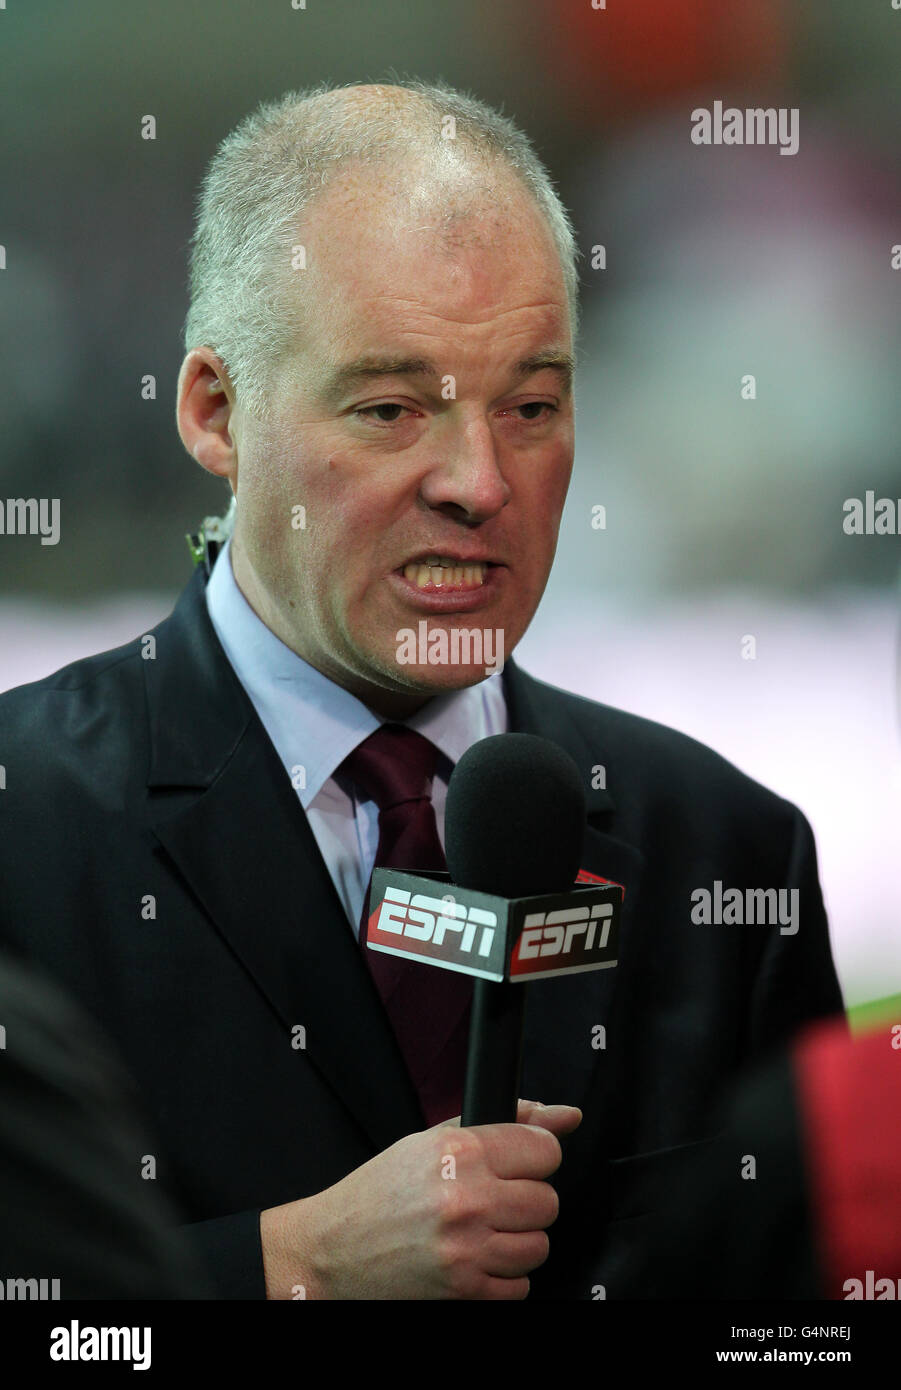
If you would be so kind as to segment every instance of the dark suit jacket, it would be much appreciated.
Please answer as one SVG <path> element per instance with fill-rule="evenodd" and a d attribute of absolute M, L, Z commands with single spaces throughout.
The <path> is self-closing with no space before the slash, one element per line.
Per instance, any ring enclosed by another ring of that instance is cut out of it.
<path fill-rule="evenodd" d="M 145 640 L 87 659 L 0 698 L 0 757 L 8 782 L 0 797 L 0 933 L 56 975 L 114 1038 L 166 1147 L 161 1167 L 225 1298 L 264 1298 L 258 1212 L 324 1189 L 424 1122 L 389 1025 L 295 791 L 212 630 L 199 568 L 170 616 Z M 532 1275 L 533 1298 L 615 1297 L 624 1257 L 644 1239 L 655 1210 L 706 1133 L 704 1117 L 726 1084 L 806 1021 L 841 1010 L 809 825 L 798 810 L 692 739 L 650 721 L 562 692 L 535 680 L 509 660 L 504 675 L 512 729 L 543 735 L 567 749 L 584 773 L 588 808 L 581 867 L 626 885 L 618 967 L 529 986 L 521 1095 L 581 1106 L 583 1125 L 566 1142 L 556 1182 L 561 1206 L 546 1264 Z M 719 879 L 728 887 L 797 887 L 802 925 L 793 937 L 773 927 L 699 926 L 690 922 L 691 892 Z M 606 767 L 607 790 L 592 787 L 597 764 Z M 305 1027 L 306 1047 L 292 1047 L 292 1028 Z"/>
<path fill-rule="evenodd" d="M 671 1191 L 645 1242 L 626 1253 L 619 1283 L 621 1295 L 647 1299 L 746 1300 L 823 1299 L 829 1296 L 817 1209 L 811 1190 L 809 1162 L 790 1047 L 773 1054 L 731 1091 L 710 1120 L 717 1133 L 709 1143 L 695 1146 L 676 1191 Z M 748 1176 L 748 1157 L 755 1159 L 754 1178 Z M 847 1032 L 839 1021 L 824 1026 Z"/>
<path fill-rule="evenodd" d="M 801 1031 L 790 1047 L 770 1056 L 729 1092 L 713 1121 L 717 1137 L 701 1146 L 643 1248 L 632 1252 L 631 1268 L 623 1273 L 622 1289 L 644 1298 L 749 1299 L 845 1299 L 852 1295 L 852 1280 L 901 1278 L 901 1075 L 890 1017 L 852 1040 L 842 1019 L 819 1022 Z M 745 1175 L 749 1154 L 757 1163 L 753 1181 Z"/>

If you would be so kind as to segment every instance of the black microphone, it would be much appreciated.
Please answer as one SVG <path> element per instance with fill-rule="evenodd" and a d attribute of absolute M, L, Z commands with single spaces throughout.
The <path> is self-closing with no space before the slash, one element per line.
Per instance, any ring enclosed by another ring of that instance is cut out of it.
<path fill-rule="evenodd" d="M 566 752 L 546 739 L 518 732 L 481 739 L 460 759 L 450 778 L 445 815 L 445 851 L 449 871 L 413 872 L 379 866 L 373 872 L 366 928 L 367 949 L 471 975 L 475 978 L 462 1115 L 464 1125 L 515 1121 L 520 1080 L 525 989 L 529 981 L 615 967 L 624 885 L 579 868 L 585 828 L 585 795 L 577 766 Z"/>
<path fill-rule="evenodd" d="M 481 739 L 460 758 L 449 781 L 445 814 L 445 852 L 452 884 L 510 900 L 571 891 L 579 869 L 586 814 L 585 796 L 577 765 L 563 749 L 541 737 L 519 733 L 508 733 Z M 516 1120 L 521 1071 L 525 984 L 475 979 L 461 1124 L 467 1126 Z"/>

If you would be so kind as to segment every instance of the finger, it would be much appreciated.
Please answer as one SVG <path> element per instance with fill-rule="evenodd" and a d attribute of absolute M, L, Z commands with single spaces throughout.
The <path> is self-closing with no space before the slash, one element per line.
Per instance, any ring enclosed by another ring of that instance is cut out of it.
<path fill-rule="evenodd" d="M 554 1105 L 546 1106 L 539 1102 L 520 1100 L 518 1106 L 517 1123 L 542 1127 L 558 1135 L 571 1133 L 578 1127 L 583 1118 L 582 1111 L 577 1107 L 566 1105 Z"/>
<path fill-rule="evenodd" d="M 548 1236 L 541 1230 L 532 1230 L 527 1233 L 517 1234 L 494 1233 L 486 1241 L 479 1256 L 479 1263 L 484 1273 L 491 1276 L 510 1279 L 525 1276 L 545 1262 L 549 1256 L 550 1244 Z"/>
<path fill-rule="evenodd" d="M 482 1155 L 490 1170 L 496 1177 L 504 1179 L 545 1179 L 557 1170 L 562 1160 L 562 1150 L 556 1136 L 548 1129 L 542 1126 L 519 1124 L 494 1124 L 474 1127 L 468 1132 L 479 1137 Z"/>
<path fill-rule="evenodd" d="M 530 1283 L 527 1277 L 507 1279 L 490 1276 L 485 1276 L 483 1287 L 478 1295 L 479 1299 L 487 1301 L 521 1301 L 528 1297 L 530 1289 Z"/>
<path fill-rule="evenodd" d="M 558 1193 L 549 1182 L 515 1178 L 497 1181 L 490 1194 L 490 1226 L 496 1233 L 519 1233 L 541 1231 L 552 1225 L 558 1217 L 560 1204 Z"/>

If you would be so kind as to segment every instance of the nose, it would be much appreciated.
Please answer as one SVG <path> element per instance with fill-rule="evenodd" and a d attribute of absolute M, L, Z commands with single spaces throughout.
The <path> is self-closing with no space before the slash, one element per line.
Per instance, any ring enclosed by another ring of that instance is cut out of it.
<path fill-rule="evenodd" d="M 488 421 L 483 418 L 468 421 L 465 426 L 457 428 L 435 443 L 440 455 L 421 480 L 420 495 L 429 507 L 468 524 L 476 524 L 492 518 L 510 501 L 511 491 L 501 469 L 498 446 Z"/>

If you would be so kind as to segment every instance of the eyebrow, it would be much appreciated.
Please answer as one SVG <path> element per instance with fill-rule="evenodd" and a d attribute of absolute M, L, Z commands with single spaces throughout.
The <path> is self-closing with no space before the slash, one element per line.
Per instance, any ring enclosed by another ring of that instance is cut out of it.
<path fill-rule="evenodd" d="M 347 390 L 364 382 L 386 376 L 418 376 L 434 380 L 442 375 L 435 363 L 428 358 L 418 357 L 383 356 L 367 353 L 340 367 L 328 379 L 322 391 L 322 398 L 330 404 L 337 402 Z M 571 390 L 575 367 L 573 355 L 566 351 L 552 349 L 539 351 L 517 362 L 512 369 L 515 380 L 521 380 L 541 370 L 550 369 L 559 374 L 563 391 L 567 395 Z"/>

